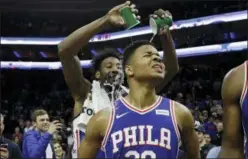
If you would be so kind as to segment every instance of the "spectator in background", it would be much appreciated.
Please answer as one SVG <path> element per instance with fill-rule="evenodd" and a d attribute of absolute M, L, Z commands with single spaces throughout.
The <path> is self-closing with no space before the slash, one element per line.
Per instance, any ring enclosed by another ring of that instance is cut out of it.
<path fill-rule="evenodd" d="M 215 124 L 214 123 L 214 118 L 215 117 L 211 116 L 210 117 L 205 119 L 204 127 L 207 133 L 210 134 L 211 137 L 215 136 L 216 132 L 217 134 L 217 129 Z"/>
<path fill-rule="evenodd" d="M 36 109 L 32 114 L 32 119 L 35 123 L 36 128 L 35 130 L 31 130 L 25 133 L 23 139 L 23 158 L 55 158 L 54 150 L 52 150 L 52 147 L 50 143 L 52 139 L 53 134 L 57 132 L 59 130 L 58 129 L 62 130 L 62 124 L 57 121 L 57 120 L 50 123 L 48 114 L 45 110 L 41 109 Z"/>
<path fill-rule="evenodd" d="M 176 101 L 180 103 L 183 103 L 183 95 L 180 91 L 179 93 L 177 93 L 175 100 Z"/>
<path fill-rule="evenodd" d="M 26 120 L 24 131 L 24 133 L 28 131 L 33 129 L 32 124 L 31 126 L 31 121 L 30 120 Z"/>
<path fill-rule="evenodd" d="M 19 146 L 20 148 L 21 146 L 21 140 L 19 140 L 19 139 L 16 135 L 13 140 L 13 142 Z"/>
<path fill-rule="evenodd" d="M 218 147 L 214 147 L 211 149 L 210 150 L 207 155 L 206 159 L 217 159 L 220 152 L 221 147 L 219 145 Z"/>
<path fill-rule="evenodd" d="M 7 139 L 2 136 L 2 133 L 4 129 L 4 118 L 2 114 L 0 114 L 0 158 L 3 159 L 21 159 L 21 153 L 20 149 L 16 144 L 11 141 Z"/>
<path fill-rule="evenodd" d="M 196 126 L 195 130 L 197 134 L 200 146 L 200 149 L 201 159 L 205 159 L 209 150 L 215 146 L 213 145 L 210 143 L 209 144 L 207 140 L 206 142 L 205 134 L 206 136 L 206 132 L 203 126 L 201 125 L 197 127 Z"/>
<path fill-rule="evenodd" d="M 65 157 L 65 153 L 62 148 L 61 143 L 58 141 L 53 141 L 53 145 L 56 158 L 57 159 L 64 159 Z"/>
<path fill-rule="evenodd" d="M 201 113 L 203 117 L 203 121 L 206 122 L 208 121 L 209 114 L 207 110 L 205 109 L 203 109 Z"/>
<path fill-rule="evenodd" d="M 217 111 L 215 112 L 217 112 L 217 116 L 220 117 L 222 117 L 223 113 L 223 109 L 221 105 L 218 104 L 216 107 L 217 107 Z"/>
<path fill-rule="evenodd" d="M 210 135 L 206 133 L 207 134 L 204 134 L 205 143 L 207 144 L 211 144 L 211 136 Z"/>
<path fill-rule="evenodd" d="M 222 145 L 221 144 L 222 139 L 223 127 L 223 123 L 224 122 L 220 121 L 216 124 L 217 128 L 217 132 L 215 137 L 213 143 L 214 144 L 218 146 Z"/>
<path fill-rule="evenodd" d="M 212 112 L 211 116 L 215 119 L 217 119 L 218 116 L 216 111 L 212 111 L 214 112 L 210 111 Z"/>
<path fill-rule="evenodd" d="M 20 127 L 15 127 L 15 131 L 12 137 L 13 139 L 18 138 L 19 141 L 23 140 L 22 139 L 22 133 L 20 131 Z M 18 145 L 20 144 L 19 142 Z"/>
<path fill-rule="evenodd" d="M 201 124 L 199 127 L 198 125 L 195 129 L 195 130 L 197 134 L 200 147 L 201 148 L 205 145 L 205 141 L 204 136 L 205 130 L 203 126 Z"/>
<path fill-rule="evenodd" d="M 20 115 L 19 124 L 20 130 L 18 130 L 22 133 L 24 133 L 24 127 L 25 129 L 24 120 L 22 114 Z"/>

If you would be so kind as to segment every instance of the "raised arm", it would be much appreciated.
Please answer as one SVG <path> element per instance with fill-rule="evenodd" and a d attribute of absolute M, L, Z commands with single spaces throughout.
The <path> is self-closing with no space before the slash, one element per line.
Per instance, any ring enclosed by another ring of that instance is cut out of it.
<path fill-rule="evenodd" d="M 47 147 L 49 143 L 52 138 L 52 136 L 51 134 L 47 132 L 45 133 L 38 139 L 35 136 L 32 131 L 28 132 L 24 135 L 23 145 L 23 149 L 26 149 L 26 153 L 27 153 L 29 158 L 40 158 L 45 154 L 43 154 L 46 150 Z"/>
<path fill-rule="evenodd" d="M 181 131 L 181 136 L 182 142 L 186 152 L 186 158 L 189 159 L 199 159 L 200 157 L 200 151 L 198 139 L 194 129 L 194 120 L 192 115 L 190 111 L 184 106 L 183 105 L 176 102 L 175 103 L 174 105 L 175 109 L 177 122 L 179 127 Z"/>
<path fill-rule="evenodd" d="M 244 142 L 242 130 L 241 117 L 241 108 L 239 102 L 242 90 L 243 85 L 244 73 L 243 75 L 244 70 L 242 66 L 242 65 L 238 67 L 233 69 L 225 76 L 222 87 L 222 96 L 224 107 L 224 128 L 222 140 L 222 144 L 220 153 L 219 158 L 244 158 Z"/>
<path fill-rule="evenodd" d="M 123 26 L 125 23 L 120 14 L 120 10 L 124 7 L 131 7 L 133 12 L 137 14 L 137 10 L 134 5 L 130 5 L 129 1 L 115 7 L 108 12 L 104 17 L 100 18 L 93 22 L 76 30 L 62 41 L 58 46 L 58 50 L 60 59 L 63 67 L 63 71 L 66 82 L 71 92 L 75 102 L 74 109 L 74 117 L 78 115 L 81 111 L 82 104 L 83 104 L 91 87 L 90 83 L 84 78 L 82 70 L 79 59 L 77 55 L 81 47 L 87 44 L 91 37 L 109 27 L 114 26 Z"/>
<path fill-rule="evenodd" d="M 60 59 L 62 64 L 64 77 L 67 84 L 70 90 L 75 103 L 74 108 L 74 116 L 77 116 L 81 111 L 82 105 L 87 97 L 87 95 L 91 87 L 90 82 L 86 79 L 84 78 L 82 69 L 80 63 L 80 61 L 77 55 L 81 47 L 87 44 L 90 38 L 102 30 L 106 24 L 107 22 L 106 17 L 103 17 L 89 24 L 78 29 L 71 34 L 62 41 L 58 46 L 58 50 Z"/>
<path fill-rule="evenodd" d="M 162 45 L 163 51 L 164 62 L 166 69 L 166 73 L 163 82 L 159 84 L 159 85 L 156 89 L 157 93 L 160 93 L 167 85 L 179 71 L 179 66 L 177 58 L 176 51 L 174 46 L 172 36 L 171 38 L 170 30 L 167 28 L 162 28 L 159 33 L 160 39 Z M 154 14 L 161 18 L 172 17 L 171 13 L 169 11 L 165 11 L 161 9 L 160 9 L 156 11 L 155 12 Z"/>

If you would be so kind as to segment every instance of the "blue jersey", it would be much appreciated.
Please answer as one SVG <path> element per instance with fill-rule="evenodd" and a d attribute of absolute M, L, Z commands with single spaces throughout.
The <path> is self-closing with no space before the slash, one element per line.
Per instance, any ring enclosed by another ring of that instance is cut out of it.
<path fill-rule="evenodd" d="M 248 62 L 247 60 L 244 64 L 245 68 L 244 79 L 244 84 L 242 93 L 241 97 L 240 102 L 242 113 L 242 123 L 244 131 L 245 149 L 246 159 L 248 159 L 248 143 L 247 139 L 248 131 Z"/>
<path fill-rule="evenodd" d="M 158 97 L 158 100 L 151 106 L 144 110 L 141 110 L 131 105 L 123 98 L 116 100 L 115 107 L 112 111 L 107 130 L 104 138 L 102 144 L 105 154 L 105 158 L 177 158 L 179 148 L 180 136 L 178 128 L 176 122 L 173 101 L 162 97 Z"/>

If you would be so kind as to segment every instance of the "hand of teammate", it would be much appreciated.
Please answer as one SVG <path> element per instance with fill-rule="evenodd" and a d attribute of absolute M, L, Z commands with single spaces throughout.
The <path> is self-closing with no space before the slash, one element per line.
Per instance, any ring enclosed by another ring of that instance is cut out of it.
<path fill-rule="evenodd" d="M 7 148 L 0 147 L 0 159 L 8 159 L 9 157 L 9 152 Z"/>
<path fill-rule="evenodd" d="M 63 125 L 62 126 L 62 122 L 61 124 L 60 122 L 56 120 L 56 121 L 51 122 L 49 126 L 48 132 L 51 134 L 54 134 L 56 131 L 61 130 Z"/>
<path fill-rule="evenodd" d="M 138 9 L 136 9 L 136 6 L 129 1 L 126 2 L 113 8 L 108 12 L 106 16 L 107 16 L 108 21 L 111 26 L 124 26 L 125 24 L 125 22 L 120 13 L 120 10 L 126 7 L 130 7 L 133 13 L 136 14 L 138 13 Z M 139 21 L 140 17 L 140 16 L 136 16 L 136 17 Z"/>
<path fill-rule="evenodd" d="M 169 17 L 169 18 L 173 19 L 172 14 L 167 10 L 160 9 L 156 10 L 152 15 L 149 16 L 154 18 L 157 19 L 155 18 L 160 18 L 164 19 Z M 159 29 L 159 35 L 161 35 L 166 34 L 169 28 L 169 26 L 164 26 L 164 27 Z"/>

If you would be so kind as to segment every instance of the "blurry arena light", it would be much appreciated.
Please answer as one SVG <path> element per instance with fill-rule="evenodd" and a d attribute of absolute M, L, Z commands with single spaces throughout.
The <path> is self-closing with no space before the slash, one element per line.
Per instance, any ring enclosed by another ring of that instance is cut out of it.
<path fill-rule="evenodd" d="M 47 56 L 45 52 L 41 51 L 39 52 L 40 54 L 43 58 L 47 58 Z"/>
<path fill-rule="evenodd" d="M 93 49 L 90 50 L 90 51 L 93 56 L 96 56 L 97 54 L 97 52 Z"/>
<path fill-rule="evenodd" d="M 221 44 L 212 45 L 196 47 L 188 48 L 176 49 L 177 56 L 180 58 L 181 57 L 199 56 L 204 55 L 214 54 L 230 52 L 235 51 L 247 50 L 247 43 L 248 41 L 240 41 L 242 42 L 237 42 Z M 31 69 L 42 70 L 52 70 L 61 69 L 61 63 L 59 62 L 24 62 L 6 61 L 2 61 L 1 64 L 1 68 L 6 69 L 20 69 L 27 70 Z M 82 67 L 85 68 L 89 68 L 91 65 L 91 60 L 83 60 L 81 61 L 80 62 Z M 158 53 L 162 56 L 163 56 L 163 52 L 161 51 Z"/>
<path fill-rule="evenodd" d="M 117 48 L 117 51 L 122 54 L 124 53 L 124 50 L 121 48 Z"/>
<path fill-rule="evenodd" d="M 247 11 L 245 10 L 246 11 L 241 11 L 229 13 L 215 15 L 203 17 L 195 18 L 187 20 L 180 20 L 173 23 L 173 26 L 170 27 L 170 30 L 186 28 L 201 26 L 219 23 L 233 22 L 234 21 L 243 20 L 247 19 Z M 54 38 L 42 38 L 36 37 L 36 38 L 14 37 L 1 37 L 1 44 L 10 45 L 56 45 L 63 39 L 62 37 Z M 108 33 L 100 34 L 93 37 L 89 42 L 97 42 L 113 40 L 117 39 L 126 38 L 132 36 L 138 36 L 140 35 L 151 34 L 151 32 L 150 27 L 146 26 L 147 27 L 141 27 L 130 30 L 120 31 L 121 32 Z"/>
<path fill-rule="evenodd" d="M 19 51 L 13 51 L 13 55 L 14 53 L 15 57 L 20 58 L 21 57 L 19 53 L 17 52 Z"/>

